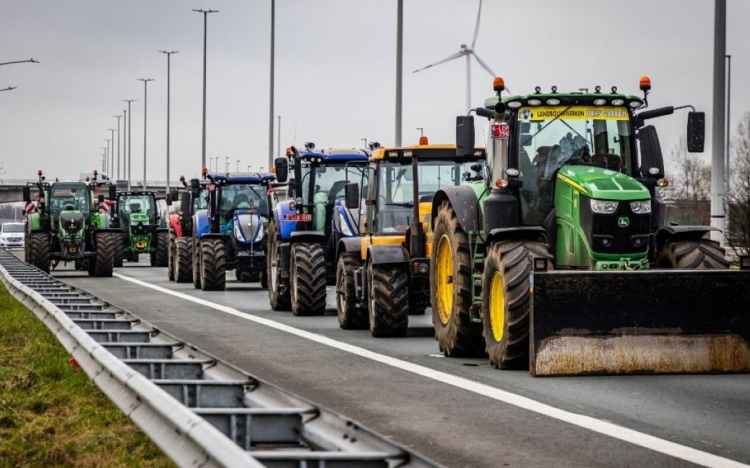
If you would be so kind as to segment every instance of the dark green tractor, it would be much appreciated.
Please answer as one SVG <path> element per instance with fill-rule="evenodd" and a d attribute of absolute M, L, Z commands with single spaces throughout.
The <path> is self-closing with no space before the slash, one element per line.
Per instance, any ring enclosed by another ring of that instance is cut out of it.
<path fill-rule="evenodd" d="M 149 254 L 151 266 L 162 267 L 167 267 L 168 245 L 168 230 L 158 214 L 156 193 L 152 192 L 138 191 L 125 191 L 117 193 L 116 201 L 112 218 L 112 227 L 121 230 L 121 247 L 118 251 L 114 266 L 121 267 L 124 260 L 131 262 L 138 262 L 140 254 Z"/>
<path fill-rule="evenodd" d="M 24 187 L 23 194 L 27 204 L 34 204 L 33 211 L 28 212 L 26 222 L 27 235 L 25 241 L 26 261 L 46 272 L 60 263 L 73 262 L 78 269 L 87 269 L 90 276 L 107 277 L 112 275 L 116 247 L 120 231 L 109 228 L 109 215 L 103 194 L 97 194 L 108 187 L 110 200 L 115 197 L 115 187 L 107 183 L 98 181 L 95 176 L 91 182 L 60 182 L 48 183 L 40 170 L 39 179 L 35 186 L 38 191 L 35 199 L 30 198 L 32 186 Z"/>

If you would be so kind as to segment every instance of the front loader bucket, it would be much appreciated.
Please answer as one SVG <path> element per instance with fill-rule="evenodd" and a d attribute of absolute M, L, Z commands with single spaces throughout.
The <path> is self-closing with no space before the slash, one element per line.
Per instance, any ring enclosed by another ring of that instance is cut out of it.
<path fill-rule="evenodd" d="M 750 271 L 728 270 L 652 270 L 648 271 L 594 272 L 551 271 L 534 273 L 531 289 L 530 356 L 530 373 L 535 376 L 556 375 L 652 373 L 750 373 Z"/>

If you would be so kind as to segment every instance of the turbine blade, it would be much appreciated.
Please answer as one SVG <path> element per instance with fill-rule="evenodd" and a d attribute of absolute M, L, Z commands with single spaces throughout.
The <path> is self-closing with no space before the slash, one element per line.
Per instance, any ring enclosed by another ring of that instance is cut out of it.
<path fill-rule="evenodd" d="M 494 73 L 486 63 L 473 51 L 472 50 L 471 55 L 474 57 L 481 67 L 485 69 L 489 74 L 493 76 L 493 79 L 496 75 Z"/>
<path fill-rule="evenodd" d="M 482 0 L 480 0 L 479 5 L 478 13 L 476 22 L 474 34 L 471 46 L 472 50 L 475 46 L 475 44 L 478 37 L 479 28 L 480 26 L 481 12 L 482 4 Z"/>
<path fill-rule="evenodd" d="M 435 66 L 464 56 L 464 52 L 461 51 L 456 53 L 452 54 L 446 58 L 437 62 L 430 64 L 422 68 L 416 70 L 412 73 L 417 73 L 417 72 L 425 70 Z"/>

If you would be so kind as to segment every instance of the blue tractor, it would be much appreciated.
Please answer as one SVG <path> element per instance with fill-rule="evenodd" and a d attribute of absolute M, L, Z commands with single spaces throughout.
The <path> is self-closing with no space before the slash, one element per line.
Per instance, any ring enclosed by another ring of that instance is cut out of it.
<path fill-rule="evenodd" d="M 366 185 L 369 153 L 365 150 L 353 149 L 336 149 L 316 151 L 313 144 L 307 143 L 304 153 L 290 147 L 286 157 L 275 159 L 275 169 L 279 183 L 286 182 L 286 200 L 280 202 L 278 195 L 269 221 L 268 234 L 268 248 L 269 258 L 267 269 L 269 296 L 272 309 L 278 311 L 291 310 L 294 315 L 321 315 L 325 313 L 326 299 L 326 284 L 335 284 L 337 248 L 343 238 L 358 239 L 360 222 L 365 218 L 360 209 L 348 210 L 344 199 L 348 182 L 357 183 L 361 186 Z"/>
<path fill-rule="evenodd" d="M 227 174 L 205 174 L 208 181 L 205 187 L 208 197 L 208 208 L 196 211 L 193 217 L 192 230 L 193 284 L 197 288 L 207 291 L 225 290 L 226 270 L 235 270 L 237 279 L 241 281 L 251 281 L 260 278 L 261 286 L 266 287 L 266 228 L 270 206 L 269 186 L 275 179 L 274 174 L 264 173 L 229 173 Z"/>

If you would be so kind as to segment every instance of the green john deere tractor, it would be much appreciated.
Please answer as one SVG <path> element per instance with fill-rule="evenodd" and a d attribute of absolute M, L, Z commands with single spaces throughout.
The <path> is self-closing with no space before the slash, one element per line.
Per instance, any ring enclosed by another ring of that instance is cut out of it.
<path fill-rule="evenodd" d="M 139 254 L 149 253 L 151 266 L 163 267 L 167 266 L 169 231 L 159 217 L 157 211 L 156 196 L 155 192 L 133 191 L 117 192 L 116 202 L 112 222 L 112 227 L 121 230 L 121 242 L 122 248 L 117 251 L 115 262 L 115 266 L 121 267 L 124 259 L 133 262 L 138 262 Z"/>
<path fill-rule="evenodd" d="M 740 269 L 732 269 L 720 245 L 709 237 L 716 229 L 706 226 L 678 226 L 667 223 L 666 208 L 656 188 L 666 186 L 664 164 L 656 129 L 645 121 L 675 113 L 674 106 L 645 111 L 651 80 L 641 79 L 642 98 L 597 89 L 592 93 L 537 92 L 502 98 L 503 79 L 495 79 L 496 96 L 474 111 L 489 120 L 492 139 L 491 175 L 481 192 L 470 186 L 447 187 L 437 192 L 432 204 L 433 246 L 431 257 L 431 299 L 436 336 L 441 350 L 447 356 L 488 354 L 492 365 L 501 368 L 529 368 L 531 375 L 566 375 L 616 373 L 750 372 L 750 278 L 750 258 L 741 258 Z M 470 115 L 457 118 L 457 155 L 467 155 L 474 151 L 474 120 Z M 689 113 L 687 132 L 688 151 L 702 152 L 704 144 L 704 113 Z"/>
<path fill-rule="evenodd" d="M 119 231 L 109 228 L 109 218 L 103 194 L 94 195 L 109 186 L 109 198 L 115 198 L 115 187 L 94 179 L 88 183 L 80 182 L 55 182 L 51 184 L 45 181 L 43 174 L 39 170 L 39 179 L 35 186 L 38 191 L 34 204 L 34 210 L 27 215 L 25 245 L 26 261 L 47 273 L 61 262 L 74 262 L 78 269 L 86 267 L 90 276 L 107 277 L 112 275 L 116 246 L 119 239 Z M 32 203 L 31 192 L 32 186 L 26 186 L 23 190 L 24 201 L 28 204 Z"/>

